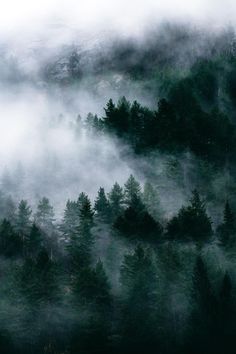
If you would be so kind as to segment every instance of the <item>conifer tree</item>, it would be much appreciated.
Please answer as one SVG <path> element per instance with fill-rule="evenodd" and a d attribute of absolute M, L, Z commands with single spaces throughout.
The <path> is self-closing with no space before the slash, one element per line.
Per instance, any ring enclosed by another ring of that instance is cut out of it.
<path fill-rule="evenodd" d="M 17 216 L 16 221 L 16 229 L 22 239 L 23 245 L 25 248 L 25 242 L 29 235 L 31 226 L 32 225 L 31 218 L 32 211 L 30 207 L 27 202 L 28 201 L 22 200 L 21 201 L 18 206 Z"/>
<path fill-rule="evenodd" d="M 78 203 L 73 201 L 68 200 L 66 204 L 66 209 L 65 207 L 62 223 L 60 226 L 60 229 L 62 233 L 64 238 L 68 241 L 69 238 L 76 233 L 79 223 L 79 212 Z"/>
<path fill-rule="evenodd" d="M 105 192 L 104 188 L 100 188 L 98 192 L 98 195 L 95 201 L 95 204 L 94 209 L 98 218 L 103 221 L 108 221 L 110 216 L 110 207 L 109 202 L 105 193 Z"/>
<path fill-rule="evenodd" d="M 145 351 L 148 352 L 158 347 L 158 332 L 156 320 L 156 309 L 157 275 L 150 251 L 146 250 L 140 245 L 138 245 L 132 254 L 125 255 L 121 268 L 121 280 L 123 300 L 121 331 L 122 341 L 122 346 L 121 350 L 125 352 L 141 352 Z"/>
<path fill-rule="evenodd" d="M 159 196 L 156 190 L 151 183 L 147 182 L 146 182 L 144 186 L 144 190 L 142 196 L 142 200 L 148 212 L 153 218 L 157 220 L 158 219 L 161 217 L 161 212 L 160 201 Z"/>
<path fill-rule="evenodd" d="M 226 246 L 225 247 L 233 245 L 236 239 L 236 222 L 234 214 L 232 210 L 231 209 L 229 202 L 227 201 L 225 205 L 224 212 L 223 223 L 217 228 L 217 232 L 222 246 Z"/>
<path fill-rule="evenodd" d="M 141 196 L 141 187 L 139 183 L 134 177 L 132 173 L 125 184 L 124 192 L 125 202 L 127 206 L 133 206 L 137 200 L 137 198 L 140 198 Z"/>
<path fill-rule="evenodd" d="M 28 256 L 35 257 L 41 251 L 42 243 L 42 234 L 39 228 L 38 227 L 35 223 L 33 223 L 29 235 L 26 239 L 26 243 L 25 248 L 26 246 L 26 252 Z"/>
<path fill-rule="evenodd" d="M 93 235 L 91 230 L 93 225 L 93 213 L 90 200 L 87 195 L 83 195 L 80 201 L 79 212 L 79 222 L 73 233 L 71 233 L 69 239 L 67 247 L 70 256 L 73 269 L 74 272 L 78 271 L 82 268 L 90 267 L 92 258 L 92 248 L 94 241 Z"/>
<path fill-rule="evenodd" d="M 217 333 L 219 320 L 218 302 L 213 290 L 212 285 L 209 278 L 206 266 L 201 256 L 198 256 L 194 267 L 192 281 L 193 281 L 192 290 L 192 312 L 190 318 L 191 331 L 188 339 L 191 347 L 194 353 L 210 353 L 215 352 L 213 339 Z"/>
<path fill-rule="evenodd" d="M 54 214 L 53 207 L 51 206 L 48 198 L 44 197 L 39 202 L 37 207 L 37 211 L 35 215 L 35 219 L 37 224 L 48 232 L 52 231 L 53 227 L 54 218 Z"/>
<path fill-rule="evenodd" d="M 124 207 L 124 195 L 122 187 L 116 182 L 109 193 L 108 194 L 108 199 L 111 210 L 111 214 L 112 220 L 113 220 L 122 214 Z"/>
<path fill-rule="evenodd" d="M 201 244 L 203 241 L 207 241 L 212 235 L 212 223 L 210 218 L 206 212 L 205 203 L 201 199 L 197 190 L 192 191 L 192 197 L 190 200 L 190 205 L 186 207 L 182 207 L 179 212 L 177 216 L 173 217 L 168 223 L 167 228 L 167 235 L 171 238 L 188 241 L 194 241 Z"/>

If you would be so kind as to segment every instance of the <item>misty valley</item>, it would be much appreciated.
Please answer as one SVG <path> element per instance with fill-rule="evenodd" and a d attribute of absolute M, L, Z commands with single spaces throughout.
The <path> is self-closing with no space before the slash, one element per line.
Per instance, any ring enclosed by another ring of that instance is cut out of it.
<path fill-rule="evenodd" d="M 41 43 L 33 44 L 27 49 L 14 47 L 5 43 L 0 45 L 0 126 L 1 130 L 0 149 L 0 354 L 130 354 L 236 354 L 236 84 L 236 34 L 231 27 L 215 31 L 185 25 L 165 23 L 145 32 L 141 38 L 120 37 L 84 40 L 48 48 Z"/>

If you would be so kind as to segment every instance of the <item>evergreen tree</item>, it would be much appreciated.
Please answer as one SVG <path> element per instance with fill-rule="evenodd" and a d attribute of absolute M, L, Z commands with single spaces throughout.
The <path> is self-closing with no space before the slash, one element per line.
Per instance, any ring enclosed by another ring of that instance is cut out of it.
<path fill-rule="evenodd" d="M 137 181 L 136 180 L 132 174 L 131 174 L 126 183 L 125 184 L 124 192 L 125 202 L 127 205 L 128 206 L 133 206 L 137 199 L 141 197 L 141 188 L 139 182 Z"/>
<path fill-rule="evenodd" d="M 156 220 L 158 220 L 161 216 L 161 212 L 160 201 L 158 193 L 151 183 L 147 182 L 146 182 L 144 186 L 144 190 L 142 196 L 142 200 L 149 214 Z"/>
<path fill-rule="evenodd" d="M 219 296 L 219 307 L 220 315 L 219 324 L 220 322 L 218 339 L 219 353 L 223 352 L 229 354 L 234 351 L 235 343 L 235 331 L 236 327 L 235 312 L 235 306 L 232 293 L 232 282 L 230 277 L 227 271 L 224 275 L 220 289 Z"/>
<path fill-rule="evenodd" d="M 201 199 L 196 189 L 192 193 L 192 197 L 190 200 L 190 205 L 186 207 L 182 207 L 177 215 L 168 222 L 167 229 L 167 235 L 171 238 L 182 240 L 188 240 L 198 242 L 207 241 L 211 237 L 212 233 L 211 220 L 208 216 L 206 212 L 205 203 Z"/>
<path fill-rule="evenodd" d="M 4 219 L 0 226 L 0 253 L 5 256 L 9 257 L 16 256 L 20 256 L 22 253 L 22 240 L 18 234 L 15 231 L 12 225 L 8 220 Z"/>
<path fill-rule="evenodd" d="M 78 271 L 74 280 L 73 289 L 74 293 L 77 297 L 78 300 L 83 302 L 90 303 L 91 306 L 100 306 L 100 308 L 109 306 L 111 304 L 110 285 L 102 263 L 101 261 L 98 261 L 95 268 L 89 267 L 85 267 Z M 93 309 L 96 311 L 96 308 Z"/>
<path fill-rule="evenodd" d="M 53 208 L 50 204 L 49 199 L 44 197 L 39 202 L 37 207 L 37 211 L 35 215 L 35 219 L 37 224 L 46 231 L 48 232 L 52 232 L 54 219 L 54 213 Z"/>
<path fill-rule="evenodd" d="M 82 208 L 85 202 L 86 203 L 88 199 L 88 196 L 83 192 L 82 191 L 79 195 L 78 199 L 77 200 L 78 211 L 80 211 L 80 208 Z"/>
<path fill-rule="evenodd" d="M 131 143 L 135 150 L 142 144 L 142 138 L 144 126 L 144 118 L 141 106 L 137 101 L 134 101 L 131 107 L 130 112 L 130 135 L 129 139 Z"/>
<path fill-rule="evenodd" d="M 117 182 L 116 182 L 109 193 L 108 194 L 108 199 L 111 210 L 111 215 L 113 220 L 122 214 L 123 210 L 124 198 L 123 190 Z"/>
<path fill-rule="evenodd" d="M 157 277 L 152 257 L 149 251 L 144 249 L 139 244 L 133 253 L 125 256 L 121 268 L 121 280 L 123 300 L 121 330 L 121 351 L 126 353 L 145 352 L 150 353 L 158 351 L 159 340 L 158 335 L 158 330 L 156 320 L 156 305 Z"/>
<path fill-rule="evenodd" d="M 214 346 L 213 341 L 215 336 L 218 332 L 219 318 L 218 316 L 219 312 L 218 303 L 213 291 L 205 264 L 200 256 L 198 256 L 196 262 L 193 273 L 193 279 L 192 296 L 193 306 L 192 313 L 190 318 L 191 322 L 191 331 L 189 337 L 190 346 L 193 353 L 215 353 L 217 346 L 218 345 Z"/>
<path fill-rule="evenodd" d="M 107 104 L 106 107 L 105 109 L 104 107 L 105 113 L 105 117 L 103 119 L 105 126 L 108 130 L 113 130 L 115 128 L 116 122 L 116 108 L 115 104 L 114 104 L 112 99 L 110 99 Z"/>
<path fill-rule="evenodd" d="M 227 201 L 225 205 L 223 223 L 218 227 L 217 231 L 221 244 L 226 247 L 228 246 L 232 246 L 235 242 L 236 236 L 236 222 L 234 214 L 231 209 L 229 202 Z"/>
<path fill-rule="evenodd" d="M 111 98 L 109 101 L 105 109 L 105 116 L 103 119 L 104 124 L 107 129 L 117 134 L 119 137 L 128 136 L 130 124 L 130 102 L 125 99 L 127 98 L 123 97 L 119 100 L 116 107 Z"/>
<path fill-rule="evenodd" d="M 26 252 L 28 256 L 35 257 L 40 252 L 42 244 L 42 235 L 40 230 L 35 223 L 33 223 L 29 235 L 26 239 Z"/>
<path fill-rule="evenodd" d="M 81 307 L 89 314 L 87 321 L 83 324 L 78 326 L 74 332 L 71 342 L 71 352 L 74 353 L 82 352 L 89 353 L 110 353 L 111 348 L 110 344 L 110 340 L 112 333 L 111 329 L 112 323 L 112 298 L 110 292 L 110 286 L 102 262 L 98 261 L 95 268 L 88 267 L 83 269 L 76 275 L 73 288 L 73 293 L 76 301 L 80 306 L 80 314 L 81 312 Z"/>
<path fill-rule="evenodd" d="M 163 230 L 161 224 L 154 220 L 150 214 L 144 209 L 139 210 L 138 208 L 128 207 L 120 217 L 118 217 L 113 226 L 124 235 L 129 236 L 136 238 L 142 239 L 144 241 L 158 242 L 161 238 Z"/>
<path fill-rule="evenodd" d="M 78 203 L 73 201 L 68 200 L 66 204 L 66 209 L 65 207 L 62 223 L 60 226 L 60 229 L 66 241 L 67 239 L 67 242 L 69 238 L 76 233 L 79 223 L 79 212 Z"/>
<path fill-rule="evenodd" d="M 31 305 L 35 305 L 44 304 L 54 301 L 58 295 L 58 288 L 56 280 L 56 272 L 55 265 L 50 259 L 48 254 L 46 250 L 42 248 L 38 254 L 37 258 L 35 259 L 27 257 L 19 270 L 18 279 L 18 284 L 21 292 Z"/>
<path fill-rule="evenodd" d="M 91 266 L 92 254 L 92 248 L 94 241 L 91 229 L 93 225 L 93 213 L 90 200 L 87 195 L 83 195 L 80 200 L 79 215 L 79 225 L 75 228 L 74 232 L 70 234 L 69 242 L 67 246 L 68 251 L 70 256 L 73 272 L 79 271 L 81 268 L 85 268 Z"/>
<path fill-rule="evenodd" d="M 98 192 L 98 195 L 95 201 L 95 204 L 94 209 L 98 218 L 104 221 L 108 221 L 110 216 L 110 207 L 109 202 L 105 193 L 105 192 L 104 188 L 100 188 Z"/>
<path fill-rule="evenodd" d="M 16 229 L 21 237 L 24 245 L 25 241 L 29 235 L 31 226 L 32 225 L 31 218 L 32 211 L 30 207 L 27 202 L 28 201 L 22 200 L 21 201 L 18 206 L 18 209 L 16 221 Z"/>

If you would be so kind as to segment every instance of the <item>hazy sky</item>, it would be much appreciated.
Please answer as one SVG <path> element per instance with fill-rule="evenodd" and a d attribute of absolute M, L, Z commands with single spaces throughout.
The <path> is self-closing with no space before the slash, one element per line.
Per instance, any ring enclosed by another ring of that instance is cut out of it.
<path fill-rule="evenodd" d="M 49 25 L 55 24 L 54 30 L 60 24 L 66 26 L 69 31 L 77 29 L 87 31 L 109 30 L 113 29 L 122 33 L 138 33 L 154 19 L 157 22 L 167 19 L 171 20 L 175 19 L 201 23 L 207 23 L 213 25 L 224 25 L 229 23 L 233 23 L 236 16 L 236 2 L 233 0 L 193 0 L 189 1 L 185 0 L 43 0 L 39 1 L 25 0 L 10 0 L 6 1 L 1 1 L 0 24 L 0 30 L 2 34 L 14 36 L 18 38 L 23 34 L 28 35 L 42 31 Z"/>

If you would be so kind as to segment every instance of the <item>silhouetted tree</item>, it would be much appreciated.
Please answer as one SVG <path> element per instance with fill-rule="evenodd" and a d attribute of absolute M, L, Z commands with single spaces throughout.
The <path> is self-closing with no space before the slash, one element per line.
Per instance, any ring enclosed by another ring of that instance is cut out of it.
<path fill-rule="evenodd" d="M 217 232 L 221 243 L 224 247 L 231 246 L 235 243 L 236 237 L 236 223 L 234 214 L 232 210 L 231 209 L 229 202 L 227 201 L 225 205 L 223 223 L 217 227 Z"/>
<path fill-rule="evenodd" d="M 192 197 L 190 200 L 190 205 L 186 207 L 182 207 L 179 212 L 177 216 L 173 217 L 168 223 L 167 228 L 167 234 L 171 239 L 186 240 L 200 242 L 209 240 L 212 234 L 211 220 L 208 216 L 206 212 L 205 203 L 201 199 L 197 190 L 193 190 Z"/>
<path fill-rule="evenodd" d="M 96 213 L 96 215 L 100 220 L 107 221 L 109 220 L 110 214 L 111 209 L 110 208 L 109 202 L 105 193 L 105 192 L 104 188 L 100 188 L 98 192 L 98 195 L 95 201 L 94 209 Z"/>
<path fill-rule="evenodd" d="M 108 199 L 111 210 L 111 216 L 113 220 L 122 214 L 124 207 L 123 209 L 124 203 L 124 196 L 122 187 L 116 182 L 109 193 L 108 194 Z"/>

